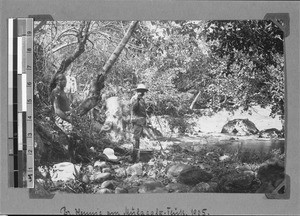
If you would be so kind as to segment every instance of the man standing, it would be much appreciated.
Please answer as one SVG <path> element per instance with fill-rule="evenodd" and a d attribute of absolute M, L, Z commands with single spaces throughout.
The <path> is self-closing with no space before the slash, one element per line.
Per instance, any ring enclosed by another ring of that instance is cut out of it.
<path fill-rule="evenodd" d="M 133 133 L 134 143 L 135 141 L 133 148 L 132 161 L 134 162 L 138 162 L 140 158 L 140 149 L 139 151 L 140 143 L 140 138 L 143 132 L 143 129 L 146 125 L 146 116 L 147 118 L 146 109 L 146 104 L 143 97 L 144 95 L 148 90 L 144 84 L 138 84 L 137 88 L 136 89 L 136 93 L 131 99 L 131 121 L 133 125 Z"/>
<path fill-rule="evenodd" d="M 55 113 L 55 124 L 68 136 L 70 140 L 69 153 L 72 161 L 73 158 L 74 160 L 75 155 L 74 150 L 73 127 L 71 117 L 71 111 L 69 99 L 68 99 L 64 90 L 66 86 L 67 80 L 66 81 L 66 76 L 62 74 L 59 74 L 55 76 L 50 85 L 51 94 L 50 95 L 50 101 L 52 105 L 54 113 Z"/>

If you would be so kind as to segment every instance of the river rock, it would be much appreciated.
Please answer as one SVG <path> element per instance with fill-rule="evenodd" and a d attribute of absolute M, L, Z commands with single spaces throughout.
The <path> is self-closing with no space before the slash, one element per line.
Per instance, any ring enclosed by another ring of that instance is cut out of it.
<path fill-rule="evenodd" d="M 126 169 L 123 167 L 119 167 L 121 168 L 118 168 L 114 170 L 115 172 L 116 177 L 125 177 L 126 175 Z"/>
<path fill-rule="evenodd" d="M 51 180 L 54 182 L 61 181 L 65 182 L 71 180 L 75 180 L 75 176 L 77 176 L 80 172 L 81 165 L 76 165 L 72 163 L 68 162 L 61 162 L 63 163 L 55 164 L 50 172 Z"/>
<path fill-rule="evenodd" d="M 259 131 L 253 122 L 252 122 L 248 119 L 234 119 L 225 124 L 222 129 L 221 133 L 224 133 L 232 135 L 250 135 L 257 134 Z"/>
<path fill-rule="evenodd" d="M 150 159 L 150 162 L 149 160 L 147 164 L 150 166 L 154 166 L 155 165 L 155 161 L 152 157 L 152 159 Z"/>
<path fill-rule="evenodd" d="M 254 175 L 247 173 L 243 173 L 245 172 L 241 173 L 232 173 L 222 177 L 219 183 L 219 186 L 220 192 L 242 193 L 246 193 L 250 192 L 252 188 L 252 184 L 255 177 Z"/>
<path fill-rule="evenodd" d="M 87 183 L 85 184 L 89 183 L 90 179 L 89 179 L 88 175 L 84 174 L 82 177 L 82 182 Z"/>
<path fill-rule="evenodd" d="M 102 172 L 111 172 L 111 169 L 108 167 L 104 168 L 103 167 Z"/>
<path fill-rule="evenodd" d="M 177 179 L 178 179 L 178 182 L 183 183 L 189 185 L 195 185 L 201 182 L 207 182 L 211 180 L 213 176 L 212 175 L 212 174 L 205 171 L 201 169 L 196 167 L 192 167 L 181 172 L 180 173 Z"/>
<path fill-rule="evenodd" d="M 132 176 L 128 176 L 127 178 L 123 179 L 123 183 L 129 185 L 133 186 L 137 186 L 141 185 L 144 181 L 140 176 L 134 175 Z"/>
<path fill-rule="evenodd" d="M 259 132 L 259 138 L 282 138 L 283 136 L 283 135 L 282 131 L 279 130 L 275 128 L 269 128 L 271 129 L 266 129 Z"/>
<path fill-rule="evenodd" d="M 217 192 L 218 184 L 217 182 L 208 182 L 209 186 L 210 186 L 211 192 Z"/>
<path fill-rule="evenodd" d="M 147 173 L 147 176 L 151 178 L 155 179 L 157 175 L 157 171 L 158 173 L 157 169 L 149 169 Z"/>
<path fill-rule="evenodd" d="M 211 192 L 212 190 L 212 189 L 209 184 L 204 182 L 200 182 L 200 183 L 196 185 L 196 186 L 192 188 L 190 192 L 196 192 L 194 193 L 201 192 Z"/>
<path fill-rule="evenodd" d="M 138 193 L 139 189 L 139 187 L 135 186 L 127 189 L 128 191 L 128 193 Z"/>
<path fill-rule="evenodd" d="M 112 190 L 105 188 L 101 188 L 97 190 L 96 193 L 101 194 L 109 194 L 113 192 Z"/>
<path fill-rule="evenodd" d="M 101 188 L 105 188 L 113 190 L 116 186 L 117 182 L 112 180 L 107 180 L 105 181 L 101 184 Z"/>
<path fill-rule="evenodd" d="M 189 169 L 193 167 L 192 166 L 184 164 L 180 164 L 182 163 L 179 164 L 175 164 L 170 166 L 167 170 L 167 174 L 168 178 L 177 177 L 178 177 L 181 172 Z"/>
<path fill-rule="evenodd" d="M 106 168 L 107 166 L 106 162 L 104 161 L 96 161 L 94 164 L 94 168 Z"/>
<path fill-rule="evenodd" d="M 166 188 L 162 187 L 160 187 L 155 189 L 150 193 L 169 193 L 169 192 Z"/>
<path fill-rule="evenodd" d="M 92 173 L 94 169 L 92 165 L 88 165 L 87 167 L 87 171 L 91 173 Z"/>
<path fill-rule="evenodd" d="M 285 171 L 284 162 L 280 160 L 273 160 L 267 161 L 260 166 L 257 172 L 257 177 L 260 181 L 261 183 L 260 188 L 257 189 L 256 193 L 269 193 L 273 192 L 276 187 L 284 180 L 285 176 Z"/>
<path fill-rule="evenodd" d="M 110 178 L 111 174 L 110 173 L 106 173 L 96 172 L 95 174 L 94 172 L 93 178 L 90 178 L 90 180 L 92 180 L 96 182 L 101 181 L 103 181 L 109 178 Z"/>
<path fill-rule="evenodd" d="M 140 193 L 152 193 L 155 189 L 163 187 L 163 184 L 160 182 L 150 181 L 152 182 L 146 182 L 141 186 L 140 187 L 138 191 Z"/>
<path fill-rule="evenodd" d="M 185 185 L 186 184 L 176 183 L 171 183 L 167 185 L 166 188 L 167 190 L 168 188 L 168 191 L 172 193 L 172 192 L 179 193 L 185 193 L 189 191 L 190 190 L 189 186 Z"/>
<path fill-rule="evenodd" d="M 115 189 L 115 193 L 118 194 L 124 193 L 128 193 L 128 190 L 126 188 L 116 187 Z"/>
<path fill-rule="evenodd" d="M 143 167 L 142 163 L 138 163 L 136 164 L 135 164 L 131 166 L 129 166 L 126 170 L 127 175 L 136 176 L 141 176 L 143 173 Z"/>

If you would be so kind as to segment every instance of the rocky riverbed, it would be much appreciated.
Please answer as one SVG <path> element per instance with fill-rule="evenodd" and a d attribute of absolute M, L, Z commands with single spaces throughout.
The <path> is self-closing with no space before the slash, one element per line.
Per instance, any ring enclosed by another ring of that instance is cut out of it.
<path fill-rule="evenodd" d="M 264 158 L 255 163 L 250 160 L 257 160 L 256 156 L 262 153 L 248 152 L 238 152 L 237 150 L 229 151 L 217 145 L 207 145 L 213 140 L 224 141 L 237 141 L 239 137 L 226 136 L 221 134 L 219 137 L 206 135 L 203 139 L 189 137 L 189 138 L 176 139 L 156 141 L 150 140 L 143 140 L 140 163 L 130 163 L 130 148 L 125 145 L 121 148 L 115 148 L 115 152 L 118 158 L 116 162 L 103 157 L 88 164 L 73 164 L 69 162 L 64 162 L 55 164 L 48 166 L 38 167 L 36 178 L 36 182 L 51 193 L 93 193 L 97 194 L 116 193 L 186 193 L 219 192 L 226 193 L 231 192 L 254 193 L 259 189 L 262 184 L 260 179 L 257 178 L 257 174 L 261 166 L 265 165 L 264 161 L 283 161 L 284 156 L 282 152 L 276 148 L 265 153 Z M 250 155 L 254 157 L 245 161 L 245 157 Z M 188 143 L 183 146 L 183 139 Z M 241 141 L 248 140 L 244 137 Z M 265 189 L 271 191 L 272 188 Z"/>
<path fill-rule="evenodd" d="M 35 174 L 36 186 L 51 194 L 60 193 L 92 193 L 96 194 L 141 193 L 200 193 L 204 192 L 225 193 L 271 193 L 284 178 L 284 138 L 280 138 L 281 120 L 267 116 L 267 111 L 263 110 L 258 112 L 254 109 L 252 114 L 246 114 L 227 116 L 219 113 L 209 117 L 203 116 L 198 120 L 193 116 L 191 126 L 184 134 L 177 128 L 171 128 L 169 123 L 162 117 L 156 117 L 151 121 L 154 128 L 160 130 L 163 136 L 150 139 L 145 137 L 141 139 L 141 157 L 139 163 L 131 163 L 132 142 L 112 146 L 118 159 L 113 161 L 103 156 L 102 152 L 93 151 L 88 163 L 80 164 L 75 164 L 65 161 L 53 163 L 37 167 Z M 251 119 L 257 129 L 251 131 L 255 134 L 250 134 L 242 121 L 233 119 Z M 233 122 L 227 129 L 226 133 L 221 133 L 222 129 L 227 122 Z M 270 131 L 263 131 L 270 128 L 275 128 Z M 265 176 L 272 176 L 271 179 Z"/>

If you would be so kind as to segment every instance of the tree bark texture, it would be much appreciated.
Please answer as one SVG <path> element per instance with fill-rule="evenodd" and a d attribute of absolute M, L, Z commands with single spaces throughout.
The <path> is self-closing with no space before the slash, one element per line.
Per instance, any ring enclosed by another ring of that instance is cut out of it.
<path fill-rule="evenodd" d="M 66 59 L 65 59 L 61 62 L 60 66 L 55 75 L 59 74 L 63 74 L 70 65 L 71 63 L 75 61 L 75 59 L 79 57 L 85 50 L 85 46 L 88 39 L 89 35 L 90 22 L 85 22 L 81 23 L 80 29 L 77 35 L 78 43 L 78 47 L 77 49 L 72 56 L 70 56 Z"/>
<path fill-rule="evenodd" d="M 114 63 L 115 63 L 117 59 L 128 42 L 132 34 L 138 23 L 138 21 L 133 21 L 130 25 L 126 33 L 121 41 L 118 45 L 97 76 L 96 79 L 92 80 L 90 89 L 89 94 L 85 100 L 76 108 L 76 113 L 80 116 L 86 115 L 85 114 L 99 103 L 101 99 L 101 91 L 104 87 L 104 84 L 106 77 Z"/>
<path fill-rule="evenodd" d="M 115 49 L 114 51 L 103 67 L 103 70 L 104 74 L 107 74 L 119 56 L 122 51 L 129 40 L 132 34 L 138 23 L 138 21 L 133 21 L 130 25 L 126 33 L 121 41 Z"/>

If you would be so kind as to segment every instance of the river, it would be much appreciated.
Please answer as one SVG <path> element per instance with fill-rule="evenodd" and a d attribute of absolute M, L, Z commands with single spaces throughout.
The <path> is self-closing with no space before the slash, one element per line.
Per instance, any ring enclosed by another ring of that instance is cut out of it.
<path fill-rule="evenodd" d="M 171 143 L 179 145 L 183 147 L 188 147 L 206 145 L 215 145 L 224 149 L 233 150 L 242 149 L 246 149 L 253 150 L 261 152 L 268 153 L 274 149 L 279 149 L 281 154 L 285 152 L 285 139 L 271 139 L 259 138 L 256 136 L 232 136 L 226 135 L 219 133 L 206 133 L 208 134 L 203 134 L 199 136 L 178 136 L 159 138 L 160 141 L 163 145 L 166 141 L 170 145 Z"/>

